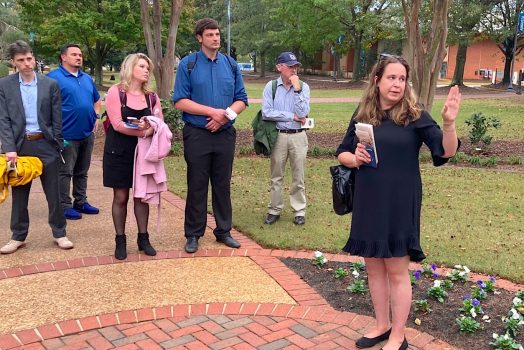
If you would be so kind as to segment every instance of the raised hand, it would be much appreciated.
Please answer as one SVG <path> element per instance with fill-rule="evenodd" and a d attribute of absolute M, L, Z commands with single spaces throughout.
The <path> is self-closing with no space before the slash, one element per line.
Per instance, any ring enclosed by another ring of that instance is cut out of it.
<path fill-rule="evenodd" d="M 450 90 L 442 110 L 442 116 L 444 124 L 450 123 L 454 122 L 458 114 L 460 105 L 461 98 L 461 94 L 459 90 L 458 86 L 453 86 Z"/>

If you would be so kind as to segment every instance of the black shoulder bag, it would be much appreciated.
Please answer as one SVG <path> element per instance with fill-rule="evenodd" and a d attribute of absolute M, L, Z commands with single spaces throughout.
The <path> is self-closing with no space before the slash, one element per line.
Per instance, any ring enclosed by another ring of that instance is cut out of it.
<path fill-rule="evenodd" d="M 336 214 L 343 215 L 350 213 L 353 208 L 354 173 L 354 170 L 342 165 L 330 166 L 330 170 L 332 177 L 332 186 L 333 208 Z"/>

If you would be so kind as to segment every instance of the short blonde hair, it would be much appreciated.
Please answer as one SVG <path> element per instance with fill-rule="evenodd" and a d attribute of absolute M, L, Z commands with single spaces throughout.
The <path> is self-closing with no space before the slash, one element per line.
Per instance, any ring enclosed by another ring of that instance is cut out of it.
<path fill-rule="evenodd" d="M 406 68 L 406 83 L 403 97 L 397 104 L 390 109 L 390 118 L 398 125 L 402 125 L 406 126 L 419 118 L 422 110 L 418 104 L 416 96 L 408 81 L 410 74 L 410 68 L 406 60 L 399 56 L 386 54 L 382 54 L 373 69 L 369 77 L 369 83 L 363 94 L 355 120 L 359 122 L 363 122 L 378 126 L 384 118 L 384 112 L 380 105 L 380 95 L 377 83 L 382 79 L 385 69 L 390 63 L 400 63 Z"/>
<path fill-rule="evenodd" d="M 133 74 L 133 70 L 138 63 L 139 60 L 142 59 L 148 63 L 151 75 L 152 74 L 154 67 L 152 60 L 146 55 L 142 53 L 136 53 L 134 54 L 130 54 L 126 57 L 122 63 L 121 68 L 120 74 L 121 78 L 120 86 L 124 91 L 128 91 L 130 86 Z M 147 81 L 142 84 L 142 90 L 144 94 L 148 94 L 153 92 L 153 89 L 149 85 L 149 81 Z"/>

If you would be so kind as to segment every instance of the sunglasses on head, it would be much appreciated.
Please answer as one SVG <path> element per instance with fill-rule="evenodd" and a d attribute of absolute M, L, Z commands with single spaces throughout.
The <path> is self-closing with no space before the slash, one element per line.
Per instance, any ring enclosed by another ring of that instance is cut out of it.
<path fill-rule="evenodd" d="M 396 55 L 386 53 L 382 53 L 379 55 L 379 59 L 382 60 L 386 59 L 391 58 L 399 60 L 404 60 L 402 56 Z"/>

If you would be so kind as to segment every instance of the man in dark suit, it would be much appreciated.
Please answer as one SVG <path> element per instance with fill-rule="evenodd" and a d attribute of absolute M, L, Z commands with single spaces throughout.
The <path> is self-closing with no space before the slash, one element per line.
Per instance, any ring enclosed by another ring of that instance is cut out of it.
<path fill-rule="evenodd" d="M 9 46 L 8 50 L 11 62 L 16 68 L 18 73 L 0 79 L 0 140 L 2 148 L 8 162 L 16 163 L 18 156 L 36 156 L 43 162 L 43 171 L 40 177 L 43 189 L 48 203 L 49 211 L 48 221 L 56 244 L 62 249 L 73 249 L 73 244 L 66 236 L 66 220 L 60 204 L 59 178 L 58 174 L 63 144 L 61 117 L 61 106 L 60 89 L 55 81 L 34 72 L 35 62 L 31 47 L 24 41 L 19 40 Z M 25 185 L 12 187 L 12 202 L 11 223 L 12 239 L 0 249 L 0 253 L 9 254 L 14 252 L 25 244 L 29 226 L 28 201 L 31 186 L 31 182 Z"/>

